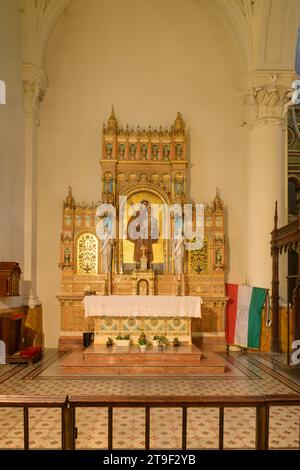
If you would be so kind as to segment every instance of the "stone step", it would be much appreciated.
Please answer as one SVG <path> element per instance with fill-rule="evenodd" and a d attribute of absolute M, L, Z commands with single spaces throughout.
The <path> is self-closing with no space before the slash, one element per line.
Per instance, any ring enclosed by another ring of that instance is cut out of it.
<path fill-rule="evenodd" d="M 104 345 L 92 345 L 83 352 L 75 351 L 71 352 L 60 364 L 60 369 L 63 373 L 70 374 L 93 374 L 106 376 L 123 375 L 137 376 L 142 375 L 166 375 L 170 376 L 199 374 L 208 373 L 224 373 L 226 368 L 225 361 L 213 354 L 206 355 L 204 356 L 199 348 L 192 344 L 177 347 L 169 346 L 163 351 L 150 346 L 144 351 L 140 351 L 137 345 L 132 345 L 127 348 L 107 347 Z"/>
<path fill-rule="evenodd" d="M 196 365 L 200 363 L 201 359 L 201 355 L 179 355 L 173 356 L 161 354 L 147 354 L 141 351 L 140 353 L 128 355 L 117 355 L 115 354 L 110 356 L 106 355 L 97 355 L 99 354 L 91 355 L 83 355 L 83 359 L 86 365 L 90 366 L 95 365 L 120 365 L 120 366 L 137 364 L 138 365 L 147 365 L 155 363 L 155 364 L 172 365 L 179 365 L 183 364 L 190 365 Z"/>
<path fill-rule="evenodd" d="M 62 366 L 62 371 L 67 374 L 76 374 L 80 373 L 89 374 L 101 375 L 105 376 L 110 375 L 171 375 L 177 376 L 179 375 L 198 374 L 208 373 L 217 374 L 223 374 L 226 368 L 224 363 L 216 364 L 212 361 L 206 362 L 205 364 L 197 366 L 165 366 L 165 367 L 156 365 L 142 366 L 105 366 Z"/>

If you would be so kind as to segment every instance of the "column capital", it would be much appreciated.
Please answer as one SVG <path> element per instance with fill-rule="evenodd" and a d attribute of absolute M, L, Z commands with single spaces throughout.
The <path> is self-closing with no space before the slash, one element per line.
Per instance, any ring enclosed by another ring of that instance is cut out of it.
<path fill-rule="evenodd" d="M 297 77 L 296 71 L 282 70 L 254 70 L 244 77 L 243 89 L 242 94 L 245 112 L 245 125 L 252 126 L 259 123 L 266 124 L 270 122 L 275 122 L 284 126 L 288 105 L 289 107 L 292 94 L 292 83 Z"/>
<path fill-rule="evenodd" d="M 32 115 L 35 119 L 36 124 L 39 125 L 39 111 L 40 103 L 43 99 L 48 85 L 48 80 L 46 75 L 44 71 L 37 67 L 31 64 L 23 64 L 23 86 L 24 108 L 25 114 Z"/>

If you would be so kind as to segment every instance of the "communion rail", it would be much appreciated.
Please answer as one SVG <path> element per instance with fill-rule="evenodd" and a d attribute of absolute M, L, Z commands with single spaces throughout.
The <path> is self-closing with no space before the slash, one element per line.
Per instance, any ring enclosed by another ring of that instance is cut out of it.
<path fill-rule="evenodd" d="M 300 395 L 264 395 L 262 396 L 197 396 L 161 397 L 133 396 L 129 397 L 119 396 L 108 397 L 100 396 L 71 396 L 49 397 L 39 396 L 35 397 L 17 396 L 0 396 L 0 408 L 23 408 L 23 430 L 24 450 L 29 450 L 29 408 L 56 408 L 61 409 L 61 450 L 74 450 L 77 432 L 75 421 L 76 409 L 84 407 L 107 408 L 108 412 L 108 435 L 107 450 L 113 450 L 113 409 L 118 408 L 143 408 L 145 412 L 145 449 L 150 450 L 150 425 L 152 408 L 181 408 L 182 412 L 181 425 L 181 450 L 187 450 L 187 434 L 188 408 L 219 408 L 219 441 L 218 446 L 219 450 L 224 450 L 224 408 L 256 408 L 256 424 L 255 429 L 257 450 L 267 450 L 269 446 L 269 416 L 270 408 L 277 406 L 283 407 L 300 406 Z"/>

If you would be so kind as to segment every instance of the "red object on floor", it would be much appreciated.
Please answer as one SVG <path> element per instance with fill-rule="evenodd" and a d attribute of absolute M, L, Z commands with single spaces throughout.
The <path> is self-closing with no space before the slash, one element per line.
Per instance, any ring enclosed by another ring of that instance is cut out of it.
<path fill-rule="evenodd" d="M 31 358 L 37 355 L 38 354 L 42 353 L 42 347 L 40 346 L 31 346 L 25 349 L 20 352 L 20 356 L 24 358 Z"/>
<path fill-rule="evenodd" d="M 10 318 L 14 320 L 22 319 L 25 318 L 25 314 L 19 313 L 13 313 L 9 315 L 9 319 Z"/>

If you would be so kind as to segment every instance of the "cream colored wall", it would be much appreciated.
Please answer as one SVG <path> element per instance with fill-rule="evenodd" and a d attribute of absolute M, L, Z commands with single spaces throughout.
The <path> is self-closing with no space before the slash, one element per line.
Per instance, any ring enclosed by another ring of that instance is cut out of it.
<path fill-rule="evenodd" d="M 189 128 L 191 171 L 191 195 L 195 201 L 211 202 L 214 197 L 216 186 L 221 187 L 221 194 L 228 208 L 228 232 L 230 247 L 229 280 L 241 283 L 245 278 L 245 226 L 243 222 L 245 203 L 245 155 L 243 149 L 246 137 L 242 122 L 242 102 L 238 90 L 245 72 L 238 46 L 231 35 L 202 2 L 175 0 L 114 0 L 107 2 L 103 0 L 78 0 L 73 3 L 60 18 L 51 36 L 45 62 L 45 70 L 49 79 L 49 87 L 40 112 L 38 171 L 38 294 L 43 303 L 46 346 L 56 346 L 59 332 L 59 305 L 54 295 L 60 292 L 59 247 L 62 201 L 66 196 L 68 184 L 72 186 L 75 200 L 95 201 L 99 199 L 100 178 L 99 167 L 101 127 L 114 103 L 118 120 L 124 124 L 163 124 L 173 122 L 178 109 L 182 112 Z"/>
<path fill-rule="evenodd" d="M 22 269 L 24 254 L 24 233 L 23 228 L 24 222 L 23 218 L 24 210 L 23 204 L 24 196 L 24 154 L 23 121 L 22 71 L 21 45 L 19 4 L 18 0 L 0 0 L 0 79 L 6 81 L 6 105 L 0 105 L 0 261 L 15 261 L 20 263 Z M 0 309 L 12 306 L 22 305 L 22 296 L 9 299 L 0 298 Z"/>

